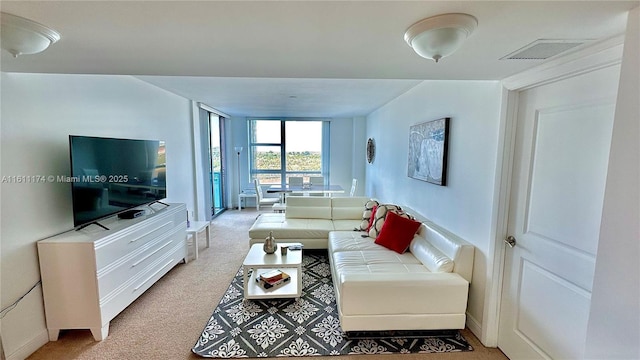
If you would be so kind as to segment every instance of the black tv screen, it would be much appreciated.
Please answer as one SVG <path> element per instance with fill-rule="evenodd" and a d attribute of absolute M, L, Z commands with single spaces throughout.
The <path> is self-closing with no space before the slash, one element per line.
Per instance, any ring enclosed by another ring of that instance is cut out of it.
<path fill-rule="evenodd" d="M 120 139 L 69 135 L 74 228 L 117 213 L 166 198 L 166 179 L 165 142 L 158 140 Z"/>

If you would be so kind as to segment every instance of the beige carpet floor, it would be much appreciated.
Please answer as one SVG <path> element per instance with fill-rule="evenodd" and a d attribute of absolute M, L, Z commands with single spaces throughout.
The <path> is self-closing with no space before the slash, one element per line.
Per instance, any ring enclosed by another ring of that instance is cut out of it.
<path fill-rule="evenodd" d="M 113 320 L 110 325 L 109 335 L 103 342 L 95 342 L 89 330 L 62 330 L 58 341 L 48 343 L 28 358 L 32 360 L 43 359 L 49 360 L 64 359 L 126 360 L 145 359 L 202 359 L 192 353 L 191 349 L 199 337 L 206 323 L 240 266 L 248 249 L 248 229 L 259 214 L 256 210 L 245 209 L 241 210 L 228 210 L 213 220 L 211 228 L 211 248 L 205 248 L 204 234 L 200 234 L 199 259 L 185 264 L 179 264 Z M 363 355 L 368 360 L 387 359 L 412 360 L 423 359 L 472 360 L 507 359 L 497 348 L 484 348 L 470 331 L 463 330 L 463 334 L 475 350 L 471 352 L 439 354 Z M 330 359 L 343 360 L 349 356 L 335 356 Z"/>

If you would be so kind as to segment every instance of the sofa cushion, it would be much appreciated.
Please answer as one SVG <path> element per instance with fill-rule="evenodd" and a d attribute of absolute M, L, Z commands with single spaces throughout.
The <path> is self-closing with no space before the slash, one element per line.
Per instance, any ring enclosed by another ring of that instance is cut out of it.
<path fill-rule="evenodd" d="M 412 215 L 405 213 L 400 206 L 392 204 L 380 204 L 376 209 L 373 222 L 369 230 L 369 236 L 375 239 L 378 235 L 382 228 L 387 215 L 390 210 L 401 216 L 410 219 L 415 219 Z"/>
<path fill-rule="evenodd" d="M 281 223 L 286 220 L 285 219 L 285 215 L 286 214 L 282 213 L 266 212 L 268 213 L 263 213 L 258 215 L 256 219 L 256 221 L 264 223 L 269 223 L 267 222 L 276 223 Z"/>
<path fill-rule="evenodd" d="M 332 220 L 331 202 L 333 200 L 329 197 L 297 196 L 292 196 L 287 198 L 287 203 L 285 215 L 286 219 L 323 219 Z"/>
<path fill-rule="evenodd" d="M 366 197 L 333 197 L 331 202 L 332 212 L 332 220 L 359 220 L 362 215 L 362 211 L 363 207 L 369 199 Z"/>
<path fill-rule="evenodd" d="M 401 254 L 407 250 L 421 224 L 421 223 L 401 216 L 390 210 L 387 215 L 381 230 L 375 241 L 375 243 Z"/>
<path fill-rule="evenodd" d="M 364 211 L 362 214 L 362 219 L 358 230 L 365 231 L 369 231 L 372 216 L 375 214 L 375 209 L 380 203 L 376 200 L 372 199 L 365 203 L 364 207 Z"/>
<path fill-rule="evenodd" d="M 377 245 L 380 249 L 368 250 L 340 251 L 330 253 L 332 260 L 332 265 L 335 269 L 336 274 L 347 274 L 354 273 L 358 274 L 379 273 L 418 273 L 430 272 L 421 262 L 410 253 L 400 254 L 388 250 L 381 246 Z"/>
<path fill-rule="evenodd" d="M 344 251 L 376 250 L 382 250 L 382 246 L 374 243 L 373 239 L 367 236 L 363 237 L 361 232 L 351 231 L 334 231 L 329 233 L 328 248 L 330 254 L 335 252 Z"/>
<path fill-rule="evenodd" d="M 361 220 L 333 220 L 334 230 L 339 231 L 349 231 L 353 232 L 355 228 L 359 227 L 360 221 Z M 359 235 L 363 233 L 357 232 L 358 236 Z"/>
<path fill-rule="evenodd" d="M 321 219 L 292 219 L 260 216 L 254 223 L 249 230 L 249 237 L 252 239 L 265 239 L 271 231 L 276 241 L 283 239 L 313 239 L 322 238 L 327 239 L 329 232 L 335 230 L 331 220 Z"/>

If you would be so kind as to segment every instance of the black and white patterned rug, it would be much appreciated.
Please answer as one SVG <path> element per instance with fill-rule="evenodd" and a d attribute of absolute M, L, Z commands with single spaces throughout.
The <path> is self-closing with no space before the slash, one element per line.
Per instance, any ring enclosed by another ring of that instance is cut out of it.
<path fill-rule="evenodd" d="M 326 252 L 318 251 L 305 251 L 303 258 L 303 287 L 301 299 L 243 300 L 242 267 L 238 272 L 207 323 L 192 351 L 199 356 L 215 358 L 268 357 L 367 354 L 457 352 L 474 350 L 457 330 L 392 333 L 366 333 L 350 334 L 350 339 L 342 332 L 337 311 L 328 258 Z"/>

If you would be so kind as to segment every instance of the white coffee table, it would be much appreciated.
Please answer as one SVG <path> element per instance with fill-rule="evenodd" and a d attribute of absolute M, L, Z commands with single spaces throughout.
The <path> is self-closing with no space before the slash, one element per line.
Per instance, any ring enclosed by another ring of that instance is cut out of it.
<path fill-rule="evenodd" d="M 263 244 L 256 244 L 252 245 L 243 263 L 243 275 L 244 299 L 278 298 L 295 298 L 301 296 L 302 282 L 302 250 L 289 250 L 286 256 L 281 255 L 280 251 L 280 247 L 290 245 L 287 243 L 278 243 L 278 248 L 274 254 L 266 254 L 263 250 Z M 256 280 L 257 276 L 272 269 L 280 269 L 290 275 L 291 280 L 284 284 L 270 289 L 263 289 Z"/>

